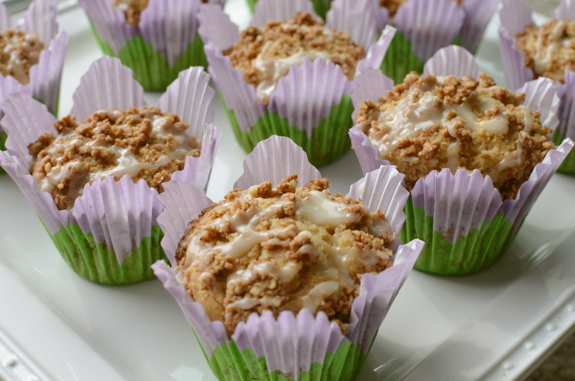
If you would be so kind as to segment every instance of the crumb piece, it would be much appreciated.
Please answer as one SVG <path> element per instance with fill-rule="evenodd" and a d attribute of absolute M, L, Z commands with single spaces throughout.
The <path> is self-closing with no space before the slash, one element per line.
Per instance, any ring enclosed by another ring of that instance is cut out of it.
<path fill-rule="evenodd" d="M 20 30 L 8 29 L 0 32 L 0 72 L 5 76 L 12 76 L 19 82 L 24 85 L 28 84 L 30 80 L 30 71 L 32 66 L 36 65 L 39 61 L 40 55 L 44 48 L 44 44 L 40 39 L 37 33 L 26 33 Z"/>

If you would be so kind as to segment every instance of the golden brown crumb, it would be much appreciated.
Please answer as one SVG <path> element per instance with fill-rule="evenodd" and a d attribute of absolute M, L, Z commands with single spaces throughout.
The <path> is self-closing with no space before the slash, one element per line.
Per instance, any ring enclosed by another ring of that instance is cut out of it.
<path fill-rule="evenodd" d="M 299 64 L 297 57 L 304 58 L 313 58 L 320 57 L 330 60 L 341 67 L 344 74 L 350 79 L 354 78 L 357 62 L 364 57 L 364 48 L 353 43 L 350 36 L 347 32 L 331 30 L 324 28 L 322 20 L 316 19 L 308 13 L 299 13 L 291 19 L 284 22 L 272 21 L 261 29 L 251 25 L 241 33 L 239 41 L 223 53 L 230 56 L 231 62 L 235 68 L 242 70 L 246 82 L 256 87 L 264 85 L 268 88 L 289 70 L 290 63 L 280 63 L 280 60 L 294 60 L 294 64 Z M 285 71 L 277 66 L 281 64 L 286 67 Z"/>
<path fill-rule="evenodd" d="M 551 130 L 541 125 L 540 115 L 523 105 L 524 94 L 516 93 L 496 85 L 491 77 L 482 73 L 479 80 L 468 77 L 440 76 L 424 75 L 420 77 L 412 72 L 404 81 L 389 92 L 376 104 L 371 101 L 361 103 L 356 122 L 379 149 L 381 157 L 396 165 L 399 171 L 405 174 L 406 186 L 411 190 L 418 179 L 426 177 L 431 171 L 449 168 L 453 173 L 460 167 L 468 170 L 479 169 L 483 175 L 489 175 L 504 198 L 514 198 L 521 184 L 528 179 L 535 165 L 543 160 L 548 151 L 554 147 L 547 137 Z"/>
<path fill-rule="evenodd" d="M 384 7 L 388 9 L 390 17 L 394 17 L 398 10 L 401 6 L 408 2 L 408 0 L 379 0 L 380 7 Z M 458 3 L 460 4 L 465 0 L 454 0 Z"/>
<path fill-rule="evenodd" d="M 24 85 L 28 84 L 30 80 L 30 73 L 31 67 L 39 62 L 40 54 L 44 48 L 44 44 L 36 33 L 25 33 L 19 30 L 7 29 L 0 32 L 0 72 L 5 76 L 12 76 L 19 82 Z"/>
<path fill-rule="evenodd" d="M 210 319 L 223 321 L 228 332 L 232 333 L 238 323 L 254 312 L 272 311 L 276 317 L 283 310 L 296 312 L 305 307 L 313 313 L 323 311 L 346 332 L 353 300 L 359 293 L 359 282 L 363 273 L 379 273 L 391 265 L 389 245 L 394 241 L 384 215 L 379 211 L 372 213 L 357 200 L 328 193 L 328 179 L 314 180 L 302 187 L 297 187 L 297 175 L 287 176 L 275 189 L 269 181 L 242 191 L 237 189 L 229 193 L 222 202 L 211 205 L 195 220 L 190 223 L 177 249 L 176 257 L 185 279 L 185 286 L 192 297 L 205 307 Z"/>
<path fill-rule="evenodd" d="M 540 76 L 547 77 L 557 81 L 564 82 L 565 71 L 575 71 L 575 21 L 571 20 L 557 20 L 553 19 L 539 27 L 533 24 L 528 25 L 524 31 L 516 36 L 517 48 L 521 50 L 525 53 L 525 65 L 533 70 L 536 78 Z"/>
<path fill-rule="evenodd" d="M 156 188 L 159 192 L 163 191 L 162 183 L 169 180 L 173 172 L 183 169 L 186 156 L 200 156 L 200 145 L 194 137 L 184 133 L 190 126 L 175 115 L 161 112 L 157 107 L 146 107 L 99 111 L 87 118 L 85 122 L 79 124 L 73 116 L 67 116 L 54 123 L 58 136 L 48 134 L 42 136 L 28 147 L 30 153 L 36 159 L 31 172 L 41 189 L 51 193 L 59 210 L 72 208 L 74 201 L 81 193 L 85 185 L 97 177 L 112 176 L 118 181 L 124 174 L 130 175 L 134 181 L 145 180 L 150 187 Z"/>

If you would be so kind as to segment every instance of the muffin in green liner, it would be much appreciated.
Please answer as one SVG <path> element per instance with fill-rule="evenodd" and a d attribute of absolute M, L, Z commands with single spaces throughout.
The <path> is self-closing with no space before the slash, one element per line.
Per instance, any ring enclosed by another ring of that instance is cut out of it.
<path fill-rule="evenodd" d="M 323 19 L 325 19 L 327 14 L 327 13 L 331 7 L 332 0 L 312 0 L 314 12 Z M 258 0 L 246 0 L 248 6 L 253 13 L 255 10 L 256 5 L 258 2 Z"/>
<path fill-rule="evenodd" d="M 128 2 L 120 0 L 79 0 L 80 4 L 90 20 L 93 32 L 104 54 L 120 58 L 123 64 L 131 68 L 135 79 L 148 91 L 162 91 L 177 78 L 180 71 L 192 66 L 201 66 L 206 67 L 207 63 L 203 49 L 203 43 L 198 33 L 199 22 L 197 16 L 203 2 L 199 0 L 151 0 L 144 2 L 144 8 L 139 8 Z M 211 0 L 221 8 L 226 0 Z"/>
<path fill-rule="evenodd" d="M 152 267 L 165 287 L 178 303 L 192 329 L 215 376 L 220 380 L 353 380 L 366 358 L 383 319 L 411 269 L 424 242 L 416 240 L 404 245 L 394 239 L 404 220 L 402 208 L 408 194 L 401 185 L 402 177 L 393 167 L 381 168 L 368 174 L 350 187 L 350 192 L 345 199 L 340 195 L 331 196 L 317 169 L 310 165 L 303 150 L 286 137 L 274 136 L 259 143 L 244 163 L 244 173 L 233 186 L 233 190 L 221 202 L 212 203 L 202 191 L 189 184 L 170 183 L 160 197 L 165 209 L 158 220 L 165 234 L 162 245 L 172 265 L 160 261 Z"/>
<path fill-rule="evenodd" d="M 562 0 L 554 10 L 551 19 L 539 26 L 533 21 L 533 14 L 523 0 L 503 0 L 499 13 L 501 24 L 499 31 L 499 46 L 506 79 L 509 87 L 515 89 L 536 78 L 541 77 L 551 78 L 559 89 L 561 106 L 558 114 L 559 124 L 553 136 L 553 140 L 557 144 L 565 138 L 575 138 L 575 63 L 573 56 L 575 41 L 575 3 L 567 0 Z M 575 153 L 572 151 L 558 169 L 559 172 L 575 174 Z"/>
<path fill-rule="evenodd" d="M 261 141 L 275 134 L 290 137 L 305 150 L 312 164 L 322 166 L 336 160 L 349 150 L 350 144 L 347 132 L 352 125 L 350 93 L 357 86 L 356 80 L 366 68 L 378 69 L 394 32 L 392 27 L 387 27 L 378 39 L 377 21 L 369 11 L 369 0 L 346 0 L 335 2 L 331 10 L 334 22 L 324 24 L 313 12 L 312 3 L 308 0 L 295 0 L 288 3 L 275 0 L 262 0 L 258 5 L 250 26 L 240 34 L 238 29 L 218 7 L 212 5 L 204 6 L 199 16 L 201 22 L 200 33 L 206 44 L 205 51 L 210 66 L 209 70 L 217 86 L 238 142 L 248 153 Z M 291 37 L 289 30 L 299 31 Z"/>
<path fill-rule="evenodd" d="M 72 114 L 57 121 L 44 105 L 24 94 L 11 95 L 2 107 L 4 124 L 8 132 L 7 150 L 0 153 L 0 164 L 18 185 L 39 216 L 63 258 L 76 273 L 91 281 L 105 284 L 122 285 L 153 279 L 151 264 L 166 257 L 160 245 L 163 234 L 156 221 L 162 208 L 158 196 L 165 184 L 176 180 L 190 183 L 202 188 L 206 187 L 220 134 L 208 121 L 215 115 L 211 103 L 216 92 L 208 86 L 209 76 L 200 66 L 183 71 L 158 102 L 158 107 L 145 106 L 142 87 L 133 80 L 131 73 L 117 58 L 103 57 L 94 63 L 83 77 L 75 92 Z"/>
<path fill-rule="evenodd" d="M 441 50 L 425 66 L 425 75 L 410 74 L 402 84 L 393 87 L 390 80 L 377 71 L 367 73 L 360 86 L 352 95 L 356 110 L 355 117 L 356 125 L 350 131 L 351 139 L 362 168 L 366 172 L 383 165 L 396 165 L 399 171 L 406 174 L 406 186 L 411 195 L 406 207 L 406 222 L 400 235 L 404 239 L 422 238 L 427 243 L 415 266 L 417 270 L 443 275 L 462 275 L 478 272 L 494 264 L 505 252 L 517 234 L 522 222 L 540 193 L 574 145 L 568 138 L 555 148 L 549 136 L 558 123 L 556 115 L 559 107 L 557 88 L 551 80 L 543 79 L 526 84 L 522 94 L 499 87 L 487 74 L 480 74 L 471 54 L 460 47 L 452 46 Z"/>

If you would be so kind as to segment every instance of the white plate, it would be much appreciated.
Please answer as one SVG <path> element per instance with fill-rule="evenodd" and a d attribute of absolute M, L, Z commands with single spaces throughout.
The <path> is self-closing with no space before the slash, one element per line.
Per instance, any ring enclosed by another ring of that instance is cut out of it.
<path fill-rule="evenodd" d="M 358 380 L 508 380 L 520 378 L 531 368 L 575 326 L 575 257 L 572 252 L 575 226 L 575 178 L 557 174 L 552 180 L 529 215 L 508 254 L 493 267 L 477 275 L 461 277 L 437 277 L 414 271 L 399 294 L 381 328 Z M 40 222 L 10 178 L 3 174 L 0 178 L 0 331 L 0 378 L 28 379 L 57 380 L 105 381 L 126 380 L 215 380 L 178 306 L 157 280 L 131 286 L 113 287 L 93 284 L 77 276 L 62 260 Z M 79 8 L 74 8 L 60 15 L 60 24 L 71 36 L 61 95 L 61 115 L 70 111 L 72 92 L 92 61 L 101 55 L 89 28 L 87 20 Z M 221 199 L 242 171 L 244 154 L 234 138 L 228 121 L 219 104 L 215 124 L 224 132 L 208 192 L 213 200 Z M 348 185 L 362 176 L 354 154 L 350 153 L 337 162 L 320 170 L 332 180 L 332 190 L 346 192 Z M 479 52 L 480 66 L 503 84 L 494 19 Z M 243 0 L 229 0 L 227 7 L 236 20 L 245 20 L 248 15 Z M 157 98 L 157 94 L 148 94 L 149 101 Z"/>

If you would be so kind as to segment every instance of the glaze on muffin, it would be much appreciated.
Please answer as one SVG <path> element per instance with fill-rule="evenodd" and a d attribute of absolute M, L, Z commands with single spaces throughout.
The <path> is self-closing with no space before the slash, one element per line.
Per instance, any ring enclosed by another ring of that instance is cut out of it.
<path fill-rule="evenodd" d="M 24 85 L 28 84 L 30 80 L 30 71 L 32 66 L 36 65 L 39 61 L 40 55 L 44 48 L 44 44 L 40 39 L 37 33 L 26 33 L 20 30 L 8 29 L 0 32 L 0 72 L 5 76 L 12 76 L 19 82 Z"/>

